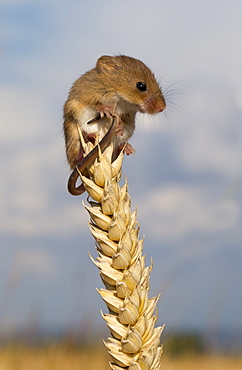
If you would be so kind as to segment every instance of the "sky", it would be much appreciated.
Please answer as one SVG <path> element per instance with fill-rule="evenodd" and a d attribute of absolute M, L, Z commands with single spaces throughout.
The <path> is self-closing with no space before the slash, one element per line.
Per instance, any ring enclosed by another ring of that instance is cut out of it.
<path fill-rule="evenodd" d="M 137 153 L 124 159 L 123 172 L 128 178 L 133 210 L 138 205 L 138 219 L 141 225 L 141 236 L 145 234 L 145 250 L 147 265 L 154 258 L 150 296 L 162 293 L 159 303 L 159 324 L 166 323 L 166 330 L 181 329 L 197 329 L 205 331 L 242 330 L 242 296 L 241 292 L 242 270 L 242 161 L 242 1 L 209 0 L 130 1 L 32 0 L 0 0 L 0 160 L 1 166 L 0 189 L 0 327 L 2 332 L 11 332 L 32 324 L 39 328 L 83 328 L 88 321 L 90 332 L 103 325 L 99 310 L 107 311 L 94 287 L 102 287 L 97 270 L 88 256 L 88 251 L 95 257 L 94 243 L 88 229 L 88 217 L 82 205 L 84 197 L 72 197 L 66 190 L 69 169 L 66 162 L 62 129 L 62 108 L 72 84 L 81 74 L 94 67 L 99 55 L 126 54 L 140 59 L 150 67 L 161 83 L 167 102 L 167 110 L 155 117 L 138 114 L 135 133 L 130 141 Z"/>

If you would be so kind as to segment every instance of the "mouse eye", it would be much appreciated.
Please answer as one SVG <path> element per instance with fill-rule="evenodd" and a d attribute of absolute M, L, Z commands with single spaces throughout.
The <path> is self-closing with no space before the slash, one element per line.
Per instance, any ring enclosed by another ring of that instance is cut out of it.
<path fill-rule="evenodd" d="M 136 85 L 136 86 L 138 89 L 139 90 L 143 92 L 147 90 L 146 84 L 143 82 L 138 82 Z"/>

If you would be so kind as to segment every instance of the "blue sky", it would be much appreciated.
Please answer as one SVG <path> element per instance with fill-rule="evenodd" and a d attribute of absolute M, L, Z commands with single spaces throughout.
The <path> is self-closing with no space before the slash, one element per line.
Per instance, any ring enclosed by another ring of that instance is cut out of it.
<path fill-rule="evenodd" d="M 128 177 L 133 209 L 137 205 L 142 234 L 146 234 L 145 247 L 148 262 L 150 257 L 155 258 L 151 281 L 151 295 L 162 292 L 159 308 L 159 321 L 169 328 L 199 328 L 204 329 L 225 327 L 242 329 L 241 265 L 242 261 L 241 203 L 242 199 L 242 48 L 242 5 L 240 1 L 158 1 L 90 1 L 0 0 L 0 117 L 0 158 L 2 175 L 0 182 L 1 251 L 0 270 L 0 314 L 2 331 L 27 325 L 34 313 L 39 326 L 61 328 L 82 323 L 93 314 L 92 321 L 98 326 L 103 324 L 98 311 L 105 308 L 94 288 L 101 287 L 97 270 L 88 257 L 88 250 L 95 257 L 93 242 L 87 228 L 88 217 L 83 208 L 81 198 L 70 197 L 65 188 L 69 172 L 65 159 L 62 131 L 62 106 L 72 83 L 80 75 L 94 66 L 99 55 L 120 53 L 134 56 L 144 61 L 159 78 L 164 89 L 169 90 L 167 111 L 155 117 L 137 116 L 137 130 L 131 142 L 137 152 L 124 160 L 124 172 Z"/>

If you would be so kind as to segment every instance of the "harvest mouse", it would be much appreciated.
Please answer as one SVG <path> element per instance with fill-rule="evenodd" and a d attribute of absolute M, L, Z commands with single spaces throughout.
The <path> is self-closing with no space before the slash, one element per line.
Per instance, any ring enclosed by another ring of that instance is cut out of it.
<path fill-rule="evenodd" d="M 114 143 L 114 148 L 116 155 L 123 149 L 127 156 L 135 151 L 127 141 L 132 136 L 135 129 L 135 117 L 137 112 L 155 114 L 163 111 L 166 106 L 165 100 L 160 87 L 154 75 L 148 67 L 141 61 L 137 59 L 123 55 L 113 56 L 105 56 L 99 58 L 94 68 L 87 72 L 75 81 L 70 91 L 69 96 L 64 106 L 64 130 L 67 159 L 71 169 L 78 167 L 81 173 L 87 165 L 85 160 L 84 153 L 79 137 L 78 126 L 82 132 L 85 141 L 95 142 L 96 134 L 103 142 L 104 147 L 112 140 Z M 76 171 L 75 176 L 70 177 L 68 188 L 73 195 L 79 195 L 85 191 L 83 184 L 78 191 L 75 191 L 75 183 L 78 177 L 78 172 Z M 96 152 L 89 156 L 89 163 L 95 159 L 97 155 L 97 149 Z M 114 121 L 110 129 L 110 118 L 113 122 L 115 117 L 116 124 L 114 129 Z"/>

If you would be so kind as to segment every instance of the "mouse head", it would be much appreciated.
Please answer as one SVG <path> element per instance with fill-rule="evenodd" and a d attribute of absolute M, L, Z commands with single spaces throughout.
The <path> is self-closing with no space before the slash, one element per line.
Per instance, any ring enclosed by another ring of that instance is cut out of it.
<path fill-rule="evenodd" d="M 161 112 L 165 109 L 166 105 L 161 89 L 154 75 L 148 67 L 142 62 L 134 58 L 122 55 L 116 56 L 103 56 L 98 59 L 96 67 L 96 71 L 98 72 L 107 91 L 116 95 L 132 105 L 134 109 L 143 113 L 155 114 Z"/>

